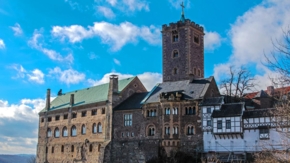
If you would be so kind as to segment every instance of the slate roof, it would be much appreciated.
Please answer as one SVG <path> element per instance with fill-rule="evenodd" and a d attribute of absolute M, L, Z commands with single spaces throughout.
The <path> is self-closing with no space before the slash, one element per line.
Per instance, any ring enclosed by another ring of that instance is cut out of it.
<path fill-rule="evenodd" d="M 49 111 L 56 110 L 69 107 L 71 94 L 74 94 L 74 105 L 72 106 L 77 106 L 104 101 L 106 101 L 108 97 L 109 83 L 104 83 L 106 84 L 103 84 L 91 87 L 62 94 L 58 96 L 51 102 Z M 133 77 L 124 79 L 118 81 L 118 87 L 120 93 L 130 82 L 136 78 L 137 77 Z M 41 112 L 45 111 L 45 109 L 44 108 Z"/>
<path fill-rule="evenodd" d="M 254 97 L 255 98 L 265 98 L 270 96 L 264 91 L 262 90 L 258 92 Z"/>
<path fill-rule="evenodd" d="M 213 79 L 213 77 L 208 77 L 210 78 L 200 78 L 192 80 L 175 81 L 171 82 L 165 82 L 158 84 L 150 91 L 148 95 L 142 102 L 143 104 L 150 103 L 159 102 L 160 97 L 158 96 L 162 93 L 167 92 L 171 92 L 178 91 L 176 92 L 182 91 L 184 100 L 185 99 L 191 100 L 194 99 L 202 99 L 205 94 L 210 84 L 210 83 Z"/>
<path fill-rule="evenodd" d="M 256 109 L 258 110 L 244 111 L 243 116 L 243 118 L 254 118 L 263 117 L 267 117 L 272 115 L 272 114 L 271 112 L 275 109 Z"/>
<path fill-rule="evenodd" d="M 220 109 L 221 110 L 214 110 L 212 114 L 213 119 L 214 118 L 221 117 L 228 117 L 241 116 L 243 112 L 244 103 L 231 103 L 229 104 L 223 104 Z"/>
<path fill-rule="evenodd" d="M 218 97 L 213 97 L 205 98 L 200 105 L 203 106 L 207 106 L 218 105 L 222 104 L 222 103 L 224 99 L 224 97 L 222 96 Z"/>
<path fill-rule="evenodd" d="M 142 106 L 141 101 L 147 96 L 148 92 L 144 92 L 146 93 L 136 93 L 131 96 L 123 102 L 113 109 L 116 110 L 125 110 L 140 109 Z"/>

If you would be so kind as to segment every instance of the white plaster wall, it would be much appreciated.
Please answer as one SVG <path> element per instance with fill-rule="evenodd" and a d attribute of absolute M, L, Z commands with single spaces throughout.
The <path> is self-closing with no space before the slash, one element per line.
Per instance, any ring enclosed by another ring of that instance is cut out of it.
<path fill-rule="evenodd" d="M 254 130 L 245 130 L 244 132 L 244 136 L 243 140 L 239 135 L 237 139 L 235 136 L 233 140 L 233 138 L 228 138 L 226 135 L 224 140 L 224 138 L 219 138 L 217 135 L 215 139 L 211 132 L 204 132 L 203 136 L 204 144 L 204 151 L 206 152 L 210 151 L 223 152 L 237 152 L 246 151 L 250 152 L 255 151 L 260 151 L 265 148 L 272 149 L 283 150 L 287 149 L 287 145 L 288 146 L 290 141 L 282 134 L 278 132 L 277 132 L 275 128 L 271 129 L 270 130 L 270 139 L 264 140 L 260 140 L 259 137 L 259 129 Z M 231 137 L 230 133 L 228 136 Z"/>

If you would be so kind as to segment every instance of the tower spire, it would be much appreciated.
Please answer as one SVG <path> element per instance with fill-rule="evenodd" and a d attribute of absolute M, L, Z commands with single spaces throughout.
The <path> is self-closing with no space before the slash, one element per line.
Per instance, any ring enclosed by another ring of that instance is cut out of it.
<path fill-rule="evenodd" d="M 184 10 L 185 6 L 184 7 L 184 2 L 182 1 L 183 2 L 179 5 L 182 7 L 182 11 L 180 20 L 181 22 L 185 22 Z"/>

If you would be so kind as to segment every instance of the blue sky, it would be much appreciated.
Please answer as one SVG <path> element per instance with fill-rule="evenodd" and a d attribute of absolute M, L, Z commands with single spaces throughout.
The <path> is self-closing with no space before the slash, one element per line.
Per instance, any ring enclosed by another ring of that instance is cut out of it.
<path fill-rule="evenodd" d="M 37 114 L 44 106 L 46 89 L 51 88 L 54 97 L 60 88 L 65 92 L 107 82 L 109 73 L 117 73 L 122 78 L 138 75 L 149 91 L 162 78 L 161 37 L 161 25 L 176 22 L 180 19 L 181 10 L 180 6 L 181 0 L 161 0 L 157 1 L 143 0 L 45 0 L 38 1 L 34 0 L 16 0 L 12 1 L 0 0 L 0 115 L 0 153 L 10 154 L 17 153 L 35 153 L 37 140 L 37 126 L 38 118 Z M 221 80 L 231 65 L 248 67 L 254 73 L 259 84 L 257 89 L 262 89 L 271 84 L 267 77 L 274 74 L 262 64 L 264 53 L 269 53 L 272 49 L 271 39 L 281 40 L 282 36 L 282 29 L 288 29 L 290 20 L 290 0 L 225 0 L 221 1 L 211 0 L 185 0 L 185 17 L 205 27 L 205 77 L 214 75 L 217 81 Z"/>

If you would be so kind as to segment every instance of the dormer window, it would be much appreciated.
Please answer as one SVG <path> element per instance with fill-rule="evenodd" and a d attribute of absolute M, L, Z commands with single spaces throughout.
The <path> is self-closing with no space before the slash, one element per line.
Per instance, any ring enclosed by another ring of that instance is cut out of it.
<path fill-rule="evenodd" d="M 179 54 L 177 50 L 174 50 L 173 53 L 173 58 L 175 58 L 179 57 Z"/>
<path fill-rule="evenodd" d="M 178 42 L 178 33 L 175 29 L 173 32 L 172 30 L 172 42 Z"/>

